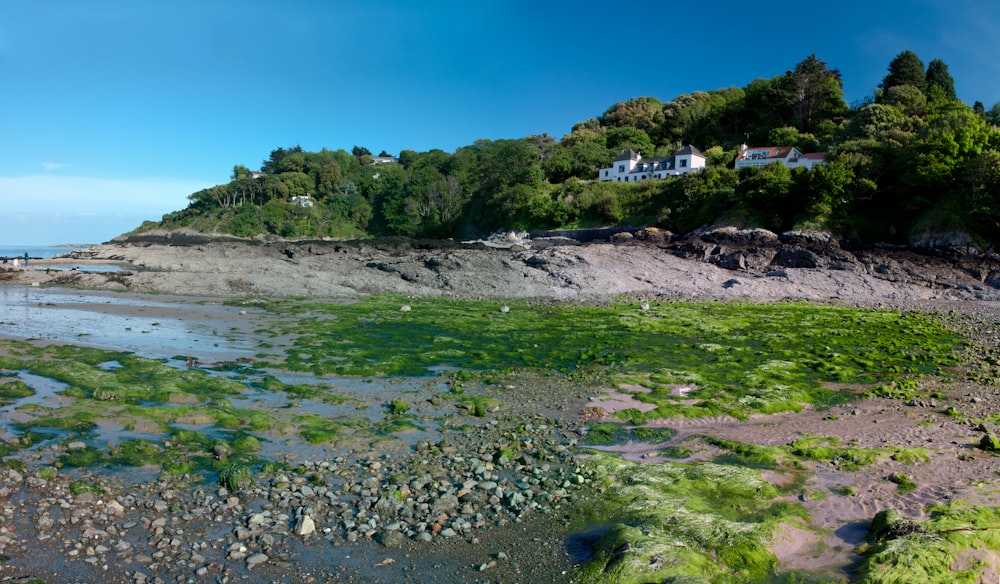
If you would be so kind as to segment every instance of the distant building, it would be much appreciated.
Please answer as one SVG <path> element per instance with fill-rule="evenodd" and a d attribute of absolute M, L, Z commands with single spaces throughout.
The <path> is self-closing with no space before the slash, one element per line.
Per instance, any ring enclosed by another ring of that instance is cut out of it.
<path fill-rule="evenodd" d="M 394 157 L 390 156 L 371 156 L 371 164 L 378 164 L 397 163 L 398 159 Z"/>
<path fill-rule="evenodd" d="M 292 196 L 291 202 L 298 205 L 302 207 L 309 208 L 314 206 L 314 203 L 310 195 L 306 195 Z"/>
<path fill-rule="evenodd" d="M 250 171 L 249 176 L 249 178 L 254 179 L 261 179 L 267 176 L 267 173 L 256 171 Z"/>
<path fill-rule="evenodd" d="M 624 152 L 615 159 L 612 167 L 600 169 L 598 178 L 602 181 L 633 182 L 652 179 L 663 179 L 673 176 L 678 176 L 693 171 L 703 169 L 706 163 L 705 155 L 689 144 L 672 156 L 664 157 L 644 158 L 638 153 L 630 149 Z"/>
<path fill-rule="evenodd" d="M 797 168 L 801 167 L 811 170 L 814 166 L 825 162 L 825 153 L 804 154 L 794 147 L 788 146 L 781 146 L 777 147 L 771 146 L 754 148 L 750 148 L 743 144 L 735 160 L 735 168 L 758 167 L 773 163 L 781 163 L 790 168 Z"/>

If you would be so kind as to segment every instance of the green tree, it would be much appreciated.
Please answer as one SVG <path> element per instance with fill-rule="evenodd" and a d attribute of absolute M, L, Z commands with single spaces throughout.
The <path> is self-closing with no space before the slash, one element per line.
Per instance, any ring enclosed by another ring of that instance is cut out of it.
<path fill-rule="evenodd" d="M 813 129 L 817 116 L 829 117 L 846 113 L 847 106 L 843 99 L 843 92 L 838 72 L 829 70 L 825 62 L 813 54 L 796 65 L 795 69 L 784 76 L 782 90 L 785 103 L 790 107 L 797 127 L 807 132 Z"/>
<path fill-rule="evenodd" d="M 627 149 L 631 149 L 645 156 L 651 156 L 655 151 L 655 147 L 652 141 L 646 132 L 640 129 L 626 126 L 627 127 L 611 128 L 606 132 L 606 145 L 608 150 L 616 156 Z"/>
<path fill-rule="evenodd" d="M 928 65 L 925 78 L 928 96 L 933 100 L 937 100 L 955 101 L 957 97 L 954 85 L 954 80 L 948 71 L 948 67 L 941 59 L 934 59 Z"/>
<path fill-rule="evenodd" d="M 884 91 L 892 87 L 903 85 L 911 85 L 923 91 L 926 85 L 926 75 L 923 63 L 913 51 L 905 50 L 896 56 L 889 64 L 888 73 L 881 82 L 880 87 Z"/>
<path fill-rule="evenodd" d="M 680 95 L 663 106 L 663 128 L 657 133 L 660 145 L 678 141 L 684 144 L 697 144 L 701 145 L 731 141 L 738 133 L 743 131 L 745 90 L 735 88 L 727 88 L 706 92 L 698 92 Z"/>
<path fill-rule="evenodd" d="M 811 134 L 800 132 L 796 127 L 784 126 L 786 127 L 772 129 L 768 136 L 768 144 L 779 146 L 793 146 L 804 152 L 815 152 L 819 144 L 815 137 Z"/>
<path fill-rule="evenodd" d="M 274 174 L 281 172 L 280 167 L 281 162 L 285 157 L 303 152 L 301 146 L 297 145 L 288 149 L 282 148 L 278 148 L 271 151 L 269 158 L 263 161 L 261 167 L 261 171 L 270 174 Z"/>
<path fill-rule="evenodd" d="M 323 199 L 333 195 L 342 183 L 343 177 L 340 167 L 333 158 L 327 158 L 323 160 L 310 171 L 310 176 L 315 186 L 315 194 L 318 199 Z"/>
<path fill-rule="evenodd" d="M 774 231 L 783 231 L 791 228 L 793 218 L 801 214 L 801 207 L 790 195 L 793 184 L 791 170 L 783 164 L 769 164 L 762 167 L 748 167 L 739 170 L 739 180 L 734 193 L 737 213 L 739 217 L 757 226 Z"/>
<path fill-rule="evenodd" d="M 242 165 L 235 165 L 233 168 L 230 179 L 234 181 L 250 177 L 250 170 L 246 166 Z"/>
<path fill-rule="evenodd" d="M 1000 126 L 1000 102 L 995 102 L 992 106 L 989 111 L 984 112 L 984 116 L 986 121 L 994 126 Z"/>
<path fill-rule="evenodd" d="M 249 203 L 244 203 L 238 207 L 236 212 L 229 223 L 229 231 L 233 234 L 239 237 L 249 237 L 263 232 L 264 228 L 261 222 L 259 208 Z"/>
<path fill-rule="evenodd" d="M 749 134 L 749 138 L 741 136 L 740 142 L 746 140 L 750 145 L 761 144 L 765 141 L 771 129 L 788 125 L 794 125 L 794 118 L 791 113 L 783 88 L 788 82 L 782 77 L 778 77 L 772 80 L 762 79 L 755 79 L 746 87 L 744 100 L 746 121 L 743 129 L 744 133 Z"/>
<path fill-rule="evenodd" d="M 912 85 L 899 85 L 888 88 L 882 95 L 882 103 L 888 105 L 895 107 L 905 115 L 923 117 L 927 112 L 927 99 L 924 93 L 916 87 Z"/>
<path fill-rule="evenodd" d="M 542 167 L 549 182 L 556 184 L 564 182 L 572 177 L 584 179 L 592 179 L 597 178 L 598 169 L 609 167 L 614 157 L 605 146 L 604 136 L 600 135 L 593 140 L 576 142 L 567 147 L 561 143 L 542 163 Z"/>
<path fill-rule="evenodd" d="M 640 129 L 655 140 L 664 121 L 663 104 L 657 99 L 650 97 L 633 98 L 626 102 L 619 102 L 607 110 L 601 118 L 602 126 L 621 128 L 628 127 Z"/>

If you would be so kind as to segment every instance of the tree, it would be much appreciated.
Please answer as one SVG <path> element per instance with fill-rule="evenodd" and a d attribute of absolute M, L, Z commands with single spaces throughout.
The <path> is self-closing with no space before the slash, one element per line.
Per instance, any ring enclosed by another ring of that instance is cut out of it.
<path fill-rule="evenodd" d="M 772 80 L 764 79 L 756 79 L 750 82 L 746 88 L 744 98 L 744 108 L 745 122 L 742 131 L 751 135 L 748 139 L 744 136 L 738 137 L 741 142 L 745 140 L 752 144 L 759 144 L 764 141 L 772 128 L 795 124 L 782 88 L 788 82 L 780 76 Z"/>
<path fill-rule="evenodd" d="M 948 71 L 948 67 L 941 59 L 934 59 L 929 63 L 925 77 L 928 96 L 931 97 L 940 92 L 940 98 L 949 101 L 955 101 L 957 97 L 954 85 L 954 80 Z"/>
<path fill-rule="evenodd" d="M 663 127 L 657 134 L 659 144 L 666 144 L 679 141 L 684 144 L 697 144 L 701 145 L 731 141 L 733 136 L 743 130 L 745 91 L 733 87 L 706 92 L 698 92 L 680 95 L 663 106 Z"/>
<path fill-rule="evenodd" d="M 888 105 L 894 106 L 906 115 L 919 116 L 925 116 L 927 109 L 927 99 L 924 93 L 920 91 L 917 87 L 910 85 L 898 85 L 885 90 L 882 96 L 882 103 Z"/>
<path fill-rule="evenodd" d="M 923 91 L 926 85 L 926 75 L 923 63 L 912 51 L 906 50 L 897 55 L 889 64 L 888 73 L 883 79 L 880 86 L 883 91 L 899 85 L 911 85 Z"/>
<path fill-rule="evenodd" d="M 985 112 L 985 120 L 994 126 L 1000 126 L 1000 102 L 995 102 L 992 106 L 989 111 Z"/>
<path fill-rule="evenodd" d="M 979 235 L 990 238 L 995 242 L 1000 233 L 1000 153 L 995 150 L 986 150 L 976 157 L 969 160 L 965 168 L 963 175 L 966 181 L 963 202 L 968 211 L 970 222 Z"/>
<path fill-rule="evenodd" d="M 606 143 L 607 149 L 616 155 L 627 149 L 631 149 L 647 156 L 651 156 L 655 150 L 654 144 L 646 132 L 640 129 L 629 127 L 623 127 L 619 128 L 612 128 L 607 131 L 606 138 Z"/>
<path fill-rule="evenodd" d="M 607 110 L 601 118 L 602 125 L 606 127 L 631 127 L 641 129 L 649 135 L 655 137 L 664 120 L 663 105 L 659 100 L 651 97 L 631 98 L 628 102 L 619 102 Z"/>
<path fill-rule="evenodd" d="M 272 150 L 268 159 L 263 161 L 261 167 L 262 172 L 270 174 L 281 172 L 279 165 L 285 157 L 303 152 L 301 146 L 297 145 L 286 150 L 280 147 Z"/>
<path fill-rule="evenodd" d="M 250 170 L 246 166 L 242 165 L 234 165 L 230 179 L 234 181 L 237 180 L 247 178 L 250 176 Z"/>
<path fill-rule="evenodd" d="M 804 152 L 812 152 L 816 150 L 818 143 L 814 136 L 810 134 L 800 132 L 797 128 L 787 126 L 780 128 L 776 128 L 771 131 L 768 136 L 768 144 L 779 146 L 793 146 Z"/>
<path fill-rule="evenodd" d="M 796 65 L 795 69 L 785 75 L 783 91 L 785 101 L 790 107 L 798 128 L 808 132 L 813 128 L 814 116 L 821 113 L 828 117 L 845 112 L 847 107 L 843 100 L 843 94 L 839 73 L 828 69 L 826 63 L 813 54 Z"/>
<path fill-rule="evenodd" d="M 352 149 L 352 155 L 359 158 L 362 156 L 371 156 L 371 151 L 367 148 L 355 145 Z"/>

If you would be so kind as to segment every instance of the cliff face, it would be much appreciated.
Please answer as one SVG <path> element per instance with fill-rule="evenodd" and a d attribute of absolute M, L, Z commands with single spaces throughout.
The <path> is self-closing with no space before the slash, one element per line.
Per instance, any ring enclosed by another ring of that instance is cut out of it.
<path fill-rule="evenodd" d="M 767 231 L 718 228 L 679 237 L 653 229 L 619 233 L 587 243 L 565 237 L 511 237 L 485 242 L 424 241 L 399 238 L 364 241 L 300 241 L 249 239 L 179 232 L 147 234 L 116 240 L 64 258 L 61 262 L 118 263 L 123 270 L 99 274 L 63 272 L 21 274 L 16 281 L 198 296 L 345 297 L 384 292 L 423 296 L 438 296 L 600 300 L 626 294 L 646 298 L 748 299 L 768 301 L 791 299 L 870 305 L 928 301 L 1000 301 L 1000 263 L 995 256 L 960 253 L 953 248 L 923 249 L 853 249 L 821 234 L 775 234 Z"/>

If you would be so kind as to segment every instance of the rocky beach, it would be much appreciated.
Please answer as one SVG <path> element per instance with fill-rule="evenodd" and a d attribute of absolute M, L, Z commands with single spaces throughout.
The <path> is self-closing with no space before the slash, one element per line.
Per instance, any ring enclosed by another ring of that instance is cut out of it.
<path fill-rule="evenodd" d="M 868 305 L 931 301 L 1000 301 L 1000 260 L 993 254 L 974 253 L 966 244 L 927 240 L 909 248 L 883 247 L 851 248 L 823 234 L 791 233 L 778 235 L 767 231 L 718 228 L 681 236 L 650 228 L 632 231 L 615 231 L 529 237 L 525 234 L 502 234 L 485 241 L 467 242 L 394 238 L 365 241 L 246 239 L 186 232 L 157 232 L 121 237 L 111 242 L 49 260 L 33 261 L 34 270 L 0 272 L 3 282 L 193 296 L 346 297 L 375 293 L 474 298 L 513 298 L 599 300 L 622 295 L 653 298 L 774 301 L 788 299 Z"/>
<path fill-rule="evenodd" d="M 321 455 L 282 454 L 289 465 L 260 472 L 252 484 L 201 483 L 140 468 L 132 474 L 94 471 L 46 472 L 52 462 L 89 446 L 71 436 L 22 455 L 27 464 L 1 470 L 0 580 L 60 582 L 571 582 L 594 537 L 573 523 L 572 506 L 600 496 L 581 444 L 589 422 L 638 405 L 630 388 L 596 388 L 564 376 L 509 371 L 491 383 L 503 387 L 505 408 L 485 417 L 447 407 L 433 383 L 384 388 L 378 395 L 350 394 L 364 409 L 402 399 L 419 419 L 442 419 L 456 431 L 378 445 L 352 438 Z M 541 303 L 600 303 L 625 298 L 641 303 L 683 300 L 776 302 L 793 301 L 935 314 L 968 338 L 965 366 L 990 356 L 1000 337 L 1000 259 L 953 245 L 856 248 L 822 235 L 722 228 L 681 236 L 650 229 L 594 234 L 505 235 L 475 242 L 391 239 L 353 242 L 250 239 L 177 232 L 133 235 L 54 259 L 32 261 L 29 270 L 0 269 L 0 282 L 12 287 L 84 289 L 169 305 L 141 311 L 166 320 L 189 304 L 221 304 L 225 299 L 269 298 L 356 299 L 382 292 L 417 299 L 525 300 Z M 770 544 L 782 570 L 816 571 L 845 580 L 873 515 L 890 507 L 916 520 L 927 516 L 930 504 L 959 500 L 995 506 L 1000 459 L 977 445 L 994 427 L 983 423 L 1000 404 L 994 384 L 967 374 L 958 381 L 928 379 L 919 397 L 903 400 L 887 396 L 740 420 L 727 416 L 658 420 L 651 425 L 676 430 L 672 445 L 701 434 L 760 445 L 785 445 L 808 434 L 830 435 L 857 448 L 926 448 L 928 460 L 920 464 L 889 458 L 847 473 L 834 462 L 816 462 L 809 482 L 793 499 L 810 513 L 810 530 L 788 525 Z M 248 336 L 268 321 L 250 308 L 221 311 L 213 327 Z M 633 441 L 601 448 L 650 465 L 665 460 L 661 445 Z M 984 582 L 1000 574 L 1000 553 L 984 549 L 964 561 L 978 565 Z M 719 446 L 704 443 L 692 448 L 695 461 L 719 455 Z M 918 486 L 902 494 L 890 478 L 902 473 Z M 486 396 L 492 385 L 470 381 L 463 391 Z M 777 471 L 765 476 L 777 486 L 792 480 Z M 834 488 L 852 496 L 814 496 Z M 134 313 L 134 305 L 99 309 Z M 962 417 L 943 413 L 947 406 L 962 410 Z"/>

